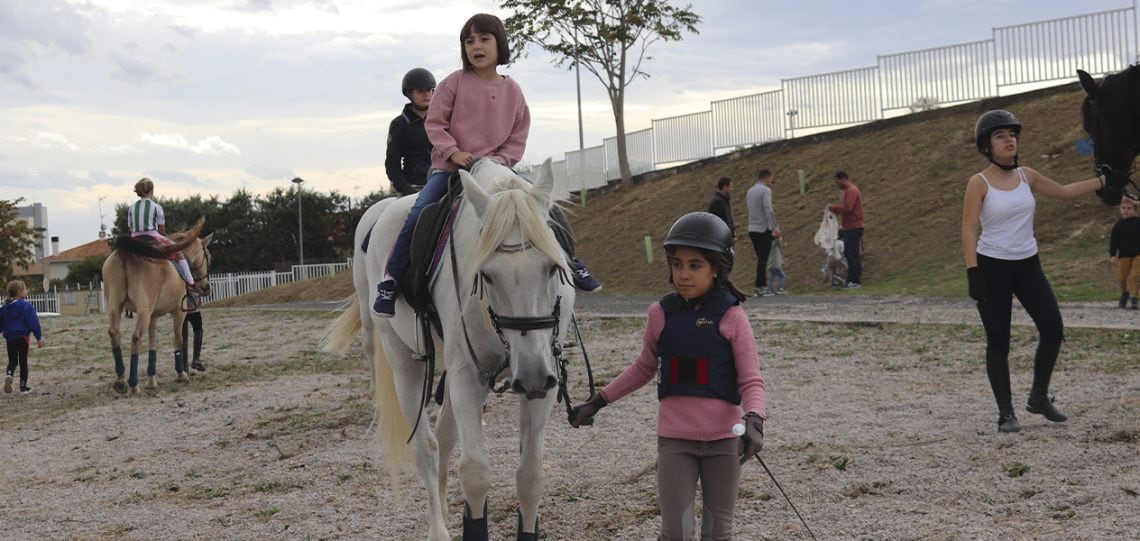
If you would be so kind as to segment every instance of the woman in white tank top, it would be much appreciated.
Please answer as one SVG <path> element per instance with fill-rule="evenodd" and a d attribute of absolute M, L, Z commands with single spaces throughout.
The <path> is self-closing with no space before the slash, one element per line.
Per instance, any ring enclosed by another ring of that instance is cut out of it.
<path fill-rule="evenodd" d="M 1105 179 L 1099 177 L 1062 185 L 1032 169 L 1018 165 L 1018 147 L 1021 124 L 1011 112 L 996 109 L 980 116 L 975 127 L 977 149 L 992 162 L 983 170 L 969 179 L 965 193 L 962 226 L 962 248 L 967 274 L 970 297 L 976 301 L 987 336 L 986 355 L 987 374 L 999 409 L 999 432 L 1019 432 L 1020 426 L 1013 409 L 1008 363 L 1012 298 L 1016 297 L 1033 319 L 1040 336 L 1035 358 L 1033 383 L 1026 405 L 1027 411 L 1044 415 L 1051 422 L 1062 422 L 1068 418 L 1053 405 L 1048 395 L 1049 384 L 1063 338 L 1063 325 L 1056 299 L 1041 267 L 1033 227 L 1036 195 L 1067 201 L 1103 188 Z"/>

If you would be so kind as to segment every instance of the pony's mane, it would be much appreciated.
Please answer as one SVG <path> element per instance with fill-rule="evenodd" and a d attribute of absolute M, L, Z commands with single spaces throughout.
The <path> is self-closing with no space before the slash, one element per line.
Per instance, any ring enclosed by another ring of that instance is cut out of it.
<path fill-rule="evenodd" d="M 112 250 L 119 252 L 121 256 L 130 256 L 154 259 L 165 259 L 169 254 L 187 249 L 199 236 L 204 226 L 205 218 L 201 216 L 192 228 L 186 231 L 176 232 L 167 237 L 175 243 L 170 246 L 161 246 L 148 240 L 141 240 L 130 235 L 118 235 L 112 243 Z"/>
<path fill-rule="evenodd" d="M 481 181 L 481 187 L 488 192 L 490 201 L 484 216 L 481 230 L 474 254 L 473 269 L 481 268 L 486 262 L 508 238 L 516 226 L 521 233 L 524 241 L 532 245 L 568 272 L 567 258 L 548 224 L 548 209 L 543 208 L 536 199 L 529 194 L 530 183 L 504 167 L 508 174 L 497 174 L 488 184 Z"/>

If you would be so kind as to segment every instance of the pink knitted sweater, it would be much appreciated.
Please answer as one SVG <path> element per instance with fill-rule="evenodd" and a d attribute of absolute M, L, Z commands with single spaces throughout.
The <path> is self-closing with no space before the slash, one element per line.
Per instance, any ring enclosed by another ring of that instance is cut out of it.
<path fill-rule="evenodd" d="M 765 382 L 760 372 L 755 338 L 746 314 L 740 306 L 733 306 L 723 316 L 718 330 L 732 345 L 743 408 L 720 399 L 691 396 L 668 396 L 659 402 L 657 435 L 664 437 L 698 441 L 712 441 L 734 437 L 730 428 L 740 420 L 745 411 L 755 412 L 767 420 Z M 643 338 L 643 349 L 635 361 L 601 391 L 607 402 L 612 403 L 656 379 L 658 372 L 657 343 L 665 322 L 665 314 L 658 301 L 648 308 L 647 323 Z"/>
<path fill-rule="evenodd" d="M 506 77 L 497 82 L 488 82 L 469 71 L 459 70 L 449 75 L 438 85 L 432 98 L 425 122 L 428 137 L 433 146 L 432 155 L 432 168 L 455 172 L 459 167 L 447 159 L 457 151 L 467 152 L 477 157 L 494 157 L 507 166 L 512 166 L 520 161 L 525 150 L 530 124 L 529 110 L 521 88 L 514 80 Z"/>

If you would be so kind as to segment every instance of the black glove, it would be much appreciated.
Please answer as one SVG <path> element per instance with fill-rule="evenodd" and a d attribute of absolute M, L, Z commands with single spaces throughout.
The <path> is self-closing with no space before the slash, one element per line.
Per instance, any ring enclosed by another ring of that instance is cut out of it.
<path fill-rule="evenodd" d="M 763 446 L 763 419 L 757 414 L 753 412 L 749 412 L 742 417 L 745 427 L 745 433 L 741 437 L 742 443 L 740 463 L 743 464 L 760 452 Z"/>
<path fill-rule="evenodd" d="M 597 412 L 608 404 L 606 400 L 600 393 L 594 395 L 586 402 L 572 408 L 571 415 L 569 421 L 573 428 L 577 428 L 581 426 L 589 426 L 593 424 L 594 420 L 594 416 Z"/>
<path fill-rule="evenodd" d="M 968 293 L 971 298 L 977 302 L 982 303 L 986 302 L 988 295 L 988 288 L 979 268 L 976 266 L 967 268 L 968 288 Z"/>

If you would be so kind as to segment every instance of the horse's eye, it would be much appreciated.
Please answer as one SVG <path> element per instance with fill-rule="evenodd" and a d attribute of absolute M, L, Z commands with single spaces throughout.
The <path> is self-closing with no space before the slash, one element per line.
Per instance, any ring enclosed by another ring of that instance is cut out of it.
<path fill-rule="evenodd" d="M 489 284 L 493 284 L 494 282 L 486 272 L 480 272 L 481 277 L 485 282 Z"/>

